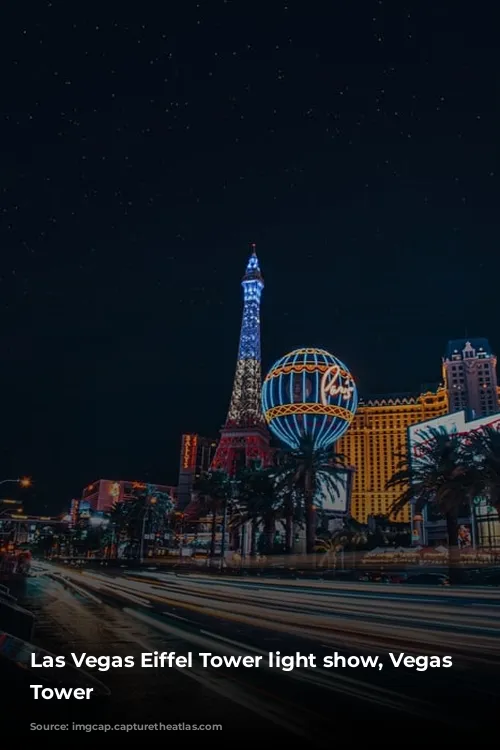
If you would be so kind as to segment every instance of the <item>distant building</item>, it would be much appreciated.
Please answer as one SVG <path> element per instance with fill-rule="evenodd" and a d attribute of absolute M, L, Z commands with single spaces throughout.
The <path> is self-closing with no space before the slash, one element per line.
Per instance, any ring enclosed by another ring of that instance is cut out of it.
<path fill-rule="evenodd" d="M 448 403 L 446 391 L 439 387 L 435 392 L 429 391 L 419 395 L 397 394 L 373 397 L 360 403 L 353 421 L 348 430 L 335 446 L 335 450 L 346 458 L 346 462 L 355 469 L 352 492 L 351 507 L 351 514 L 358 522 L 367 523 L 369 516 L 389 516 L 391 507 L 401 493 L 401 489 L 386 489 L 387 482 L 396 471 L 400 457 L 407 452 L 407 430 L 409 426 L 448 413 Z M 400 522 L 410 522 L 410 508 L 404 508 L 394 520 Z"/>
<path fill-rule="evenodd" d="M 492 415 L 500 411 L 499 405 L 497 375 L 496 370 L 496 358 L 492 353 L 487 338 L 453 340 L 449 342 L 443 362 L 443 377 L 449 403 L 450 414 L 464 410 L 469 420 Z"/>
<path fill-rule="evenodd" d="M 183 509 L 188 505 L 191 500 L 193 488 L 196 480 L 202 473 L 209 471 L 217 448 L 217 442 L 216 440 L 203 437 L 197 434 L 183 434 L 181 443 L 180 462 L 178 488 L 178 500 L 179 508 Z"/>
<path fill-rule="evenodd" d="M 112 480 L 100 479 L 85 487 L 83 491 L 81 500 L 94 512 L 106 512 L 110 510 L 115 503 L 123 502 L 134 498 L 142 491 L 146 488 L 147 484 L 145 483 L 122 480 Z M 168 494 L 175 502 L 177 492 L 176 488 L 169 486 L 154 484 L 158 492 Z"/>

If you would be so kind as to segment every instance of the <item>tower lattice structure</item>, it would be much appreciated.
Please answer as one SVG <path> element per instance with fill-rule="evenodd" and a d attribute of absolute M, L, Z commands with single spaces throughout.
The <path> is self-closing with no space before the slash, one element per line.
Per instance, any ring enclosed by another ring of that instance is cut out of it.
<path fill-rule="evenodd" d="M 221 431 L 221 438 L 211 468 L 225 470 L 231 477 L 239 468 L 258 460 L 264 466 L 268 464 L 270 459 L 269 437 L 261 407 L 261 387 L 262 383 L 260 329 L 260 304 L 264 283 L 254 245 L 242 281 L 244 303 L 237 363 L 230 404 L 225 424 Z"/>

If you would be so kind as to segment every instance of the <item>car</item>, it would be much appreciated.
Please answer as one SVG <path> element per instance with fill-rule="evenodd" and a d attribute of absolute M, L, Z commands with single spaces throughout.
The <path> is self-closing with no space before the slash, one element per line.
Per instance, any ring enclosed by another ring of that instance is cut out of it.
<path fill-rule="evenodd" d="M 386 583 L 390 583 L 397 584 L 406 582 L 407 578 L 406 574 L 400 574 L 394 573 L 396 574 L 387 574 L 383 576 L 384 582 Z"/>
<path fill-rule="evenodd" d="M 450 582 L 448 576 L 444 575 L 428 573 L 423 573 L 410 576 L 403 582 L 407 584 L 422 585 L 432 585 L 449 586 Z"/>

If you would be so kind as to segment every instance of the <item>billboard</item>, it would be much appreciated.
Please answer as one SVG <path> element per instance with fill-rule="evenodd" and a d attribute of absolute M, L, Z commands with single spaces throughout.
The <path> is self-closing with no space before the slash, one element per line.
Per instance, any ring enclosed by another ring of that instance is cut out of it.
<path fill-rule="evenodd" d="M 421 454 L 419 448 L 422 444 L 429 429 L 445 429 L 448 434 L 460 434 L 465 436 L 484 427 L 490 427 L 500 430 L 500 413 L 467 422 L 464 411 L 451 414 L 446 415 L 425 422 L 410 426 L 408 430 L 408 446 L 410 453 L 410 461 L 417 460 Z M 490 506 L 487 500 L 483 498 L 476 498 L 474 502 L 474 509 L 463 513 L 470 518 L 470 523 L 460 524 L 458 531 L 458 543 L 460 548 L 464 549 L 474 546 L 474 533 L 473 522 L 477 529 L 480 545 L 489 546 L 495 546 L 492 540 L 497 538 L 500 530 L 498 523 L 498 512 Z M 412 522 L 412 539 L 413 543 L 423 542 L 425 537 L 422 533 L 421 524 L 413 520 L 413 506 L 411 510 Z M 430 505 L 423 513 L 426 528 L 431 528 L 433 522 L 438 520 L 432 513 Z"/>
<path fill-rule="evenodd" d="M 496 414 L 481 418 L 468 422 L 465 420 L 465 411 L 455 413 L 446 415 L 413 425 L 408 428 L 408 444 L 411 458 L 418 457 L 419 453 L 418 447 L 423 441 L 426 434 L 431 429 L 444 429 L 449 434 L 466 434 L 488 426 L 500 430 L 500 414 Z"/>
<path fill-rule="evenodd" d="M 83 501 L 80 501 L 79 511 L 79 515 L 80 519 L 86 519 L 90 518 L 91 514 L 91 507 L 89 502 L 85 501 L 81 500 Z"/>
<path fill-rule="evenodd" d="M 458 545 L 460 549 L 465 549 L 473 547 L 472 530 L 472 526 L 469 524 L 461 524 L 458 529 Z"/>
<path fill-rule="evenodd" d="M 500 414 L 496 414 L 480 418 L 467 423 L 466 423 L 465 427 L 465 431 L 468 432 L 474 431 L 480 429 L 484 427 L 490 427 L 495 429 L 500 430 Z"/>
<path fill-rule="evenodd" d="M 318 499 L 318 507 L 324 512 L 333 515 L 348 515 L 350 508 L 350 503 L 352 486 L 353 470 L 342 470 L 338 472 L 339 476 L 339 481 L 335 492 L 328 482 L 322 481 L 319 477 L 319 486 L 317 495 Z"/>
<path fill-rule="evenodd" d="M 430 429 L 443 429 L 449 434 L 461 433 L 465 431 L 465 411 L 445 415 L 430 420 L 412 425 L 408 429 L 408 445 L 411 459 L 418 458 L 421 454 L 419 447 L 424 441 L 427 434 Z"/>

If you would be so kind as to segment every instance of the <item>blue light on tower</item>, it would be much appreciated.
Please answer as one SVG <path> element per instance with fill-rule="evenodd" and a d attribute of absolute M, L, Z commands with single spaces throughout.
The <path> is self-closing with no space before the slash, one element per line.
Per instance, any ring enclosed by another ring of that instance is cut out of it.
<path fill-rule="evenodd" d="M 238 357 L 231 400 L 227 418 L 226 425 L 235 425 L 244 426 L 264 424 L 260 403 L 261 387 L 261 353 L 260 330 L 260 304 L 264 283 L 254 245 L 252 245 L 252 252 L 247 264 L 244 276 L 242 280 L 243 294 L 243 312 L 238 353 Z"/>
<path fill-rule="evenodd" d="M 258 259 L 253 245 L 253 251 L 250 257 L 247 265 L 245 274 L 242 281 L 244 304 L 238 359 L 243 360 L 251 359 L 260 361 L 261 354 L 260 349 L 260 303 L 264 283 L 260 269 Z"/>
<path fill-rule="evenodd" d="M 251 466 L 257 461 L 263 466 L 269 465 L 269 438 L 261 408 L 261 388 L 262 382 L 260 328 L 260 304 L 264 283 L 254 245 L 252 247 L 241 284 L 243 289 L 243 308 L 237 362 L 228 414 L 212 464 L 212 470 L 223 470 L 233 478 L 241 465 Z"/>

